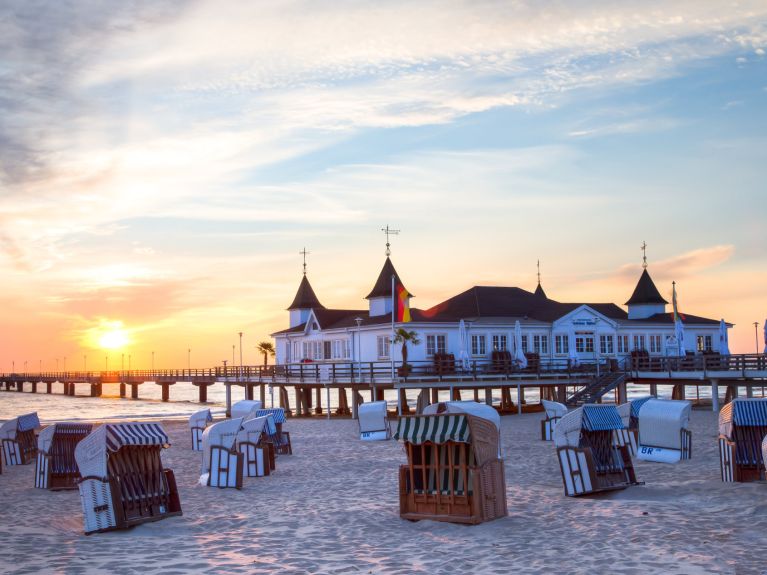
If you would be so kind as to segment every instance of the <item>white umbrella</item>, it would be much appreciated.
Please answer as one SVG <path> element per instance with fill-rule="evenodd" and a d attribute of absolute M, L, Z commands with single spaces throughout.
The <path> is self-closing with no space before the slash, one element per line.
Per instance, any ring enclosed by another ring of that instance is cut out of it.
<path fill-rule="evenodd" d="M 568 346 L 569 362 L 571 366 L 577 366 L 579 362 L 576 349 L 576 339 L 574 329 L 575 328 L 571 327 L 568 332 Z"/>
<path fill-rule="evenodd" d="M 522 349 L 522 334 L 520 321 L 516 320 L 514 334 L 514 361 L 520 369 L 525 369 L 528 363 L 525 355 Z"/>
<path fill-rule="evenodd" d="M 721 318 L 719 329 L 719 337 L 720 341 L 719 348 L 719 353 L 722 355 L 730 355 L 728 344 L 728 336 L 727 327 L 725 321 Z"/>
<path fill-rule="evenodd" d="M 460 345 L 459 358 L 462 363 L 463 369 L 470 369 L 470 360 L 468 352 L 468 335 L 465 323 L 462 318 L 459 322 L 459 337 Z"/>
<path fill-rule="evenodd" d="M 678 353 L 681 358 L 686 355 L 685 339 L 684 332 L 684 326 L 681 319 L 677 318 L 675 325 L 675 336 L 677 340 L 678 348 Z"/>

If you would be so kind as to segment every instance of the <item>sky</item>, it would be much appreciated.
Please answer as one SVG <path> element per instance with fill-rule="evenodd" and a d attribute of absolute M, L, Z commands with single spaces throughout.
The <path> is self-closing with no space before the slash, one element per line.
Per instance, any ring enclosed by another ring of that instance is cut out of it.
<path fill-rule="evenodd" d="M 261 362 L 254 346 L 288 324 L 288 308 L 302 276 L 302 248 L 307 249 L 308 277 L 325 307 L 361 309 L 384 261 L 385 225 L 402 231 L 392 239 L 392 260 L 418 308 L 427 308 L 474 285 L 504 285 L 535 289 L 538 259 L 546 294 L 560 302 L 626 302 L 641 272 L 643 241 L 647 243 L 648 270 L 667 300 L 675 280 L 682 311 L 735 323 L 729 339 L 732 352 L 753 352 L 767 314 L 767 193 L 767 5 L 764 1 L 506 2 L 265 2 L 160 0 L 123 2 L 0 0 L 0 371 L 64 368 L 82 369 L 150 368 L 210 367 L 230 358 L 241 331 L 244 363 Z"/>

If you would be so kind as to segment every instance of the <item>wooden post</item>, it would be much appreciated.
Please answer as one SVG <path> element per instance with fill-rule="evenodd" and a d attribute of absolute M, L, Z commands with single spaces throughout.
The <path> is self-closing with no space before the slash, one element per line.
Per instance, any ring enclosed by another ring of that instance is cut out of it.
<path fill-rule="evenodd" d="M 169 400 L 169 384 L 167 383 L 163 383 L 162 386 L 162 401 L 164 402 L 168 402 Z"/>
<path fill-rule="evenodd" d="M 439 390 L 436 388 L 432 388 L 431 391 L 431 403 L 437 403 L 439 400 Z"/>
<path fill-rule="evenodd" d="M 479 402 L 479 389 L 477 388 L 476 387 L 473 391 L 474 400 L 475 402 Z"/>
<path fill-rule="evenodd" d="M 19 380 L 18 382 L 17 380 L 17 392 L 23 392 L 23 381 Z"/>
<path fill-rule="evenodd" d="M 717 412 L 719 411 L 719 397 L 718 384 L 718 380 L 712 378 L 711 383 L 712 409 L 712 411 Z"/>
<path fill-rule="evenodd" d="M 399 400 L 401 407 L 401 413 L 410 413 L 410 409 L 407 400 L 406 390 L 402 387 L 399 391 Z"/>
<path fill-rule="evenodd" d="M 358 399 L 358 393 L 356 389 L 352 387 L 351 389 L 352 397 L 352 419 L 358 419 L 358 408 L 359 404 Z"/>
<path fill-rule="evenodd" d="M 657 397 L 657 384 L 655 383 L 651 383 L 650 386 L 650 395 Z"/>
<path fill-rule="evenodd" d="M 320 387 L 316 387 L 318 388 L 315 388 L 316 396 L 316 402 L 315 413 L 318 414 L 322 414 L 321 396 L 322 394 L 321 393 L 322 389 Z M 329 412 L 329 405 L 328 405 L 327 408 Z"/>
<path fill-rule="evenodd" d="M 131 389 L 131 399 L 139 399 L 138 390 L 138 386 L 140 385 L 136 382 L 132 382 L 130 383 Z"/>
<path fill-rule="evenodd" d="M 36 393 L 37 391 L 37 382 L 33 381 L 31 385 L 32 385 L 32 393 Z"/>
<path fill-rule="evenodd" d="M 125 398 L 126 396 L 126 384 L 123 382 L 121 382 L 119 386 L 119 394 L 121 398 Z"/>
<path fill-rule="evenodd" d="M 199 403 L 207 403 L 207 390 L 208 386 L 213 385 L 214 382 L 202 381 L 192 383 L 198 387 L 198 399 Z"/>
<path fill-rule="evenodd" d="M 46 382 L 46 392 L 47 394 L 51 394 L 52 392 L 52 388 L 53 382 Z"/>
<path fill-rule="evenodd" d="M 492 388 L 487 387 L 486 389 L 485 387 L 485 403 L 490 406 L 492 406 L 493 402 L 492 393 Z"/>
<path fill-rule="evenodd" d="M 525 405 L 525 391 L 524 387 L 521 386 L 520 385 L 518 389 L 519 393 L 518 401 L 520 408 L 524 403 Z"/>
<path fill-rule="evenodd" d="M 747 398 L 753 398 L 753 386 L 749 383 L 747 383 L 746 386 L 746 392 Z"/>
<path fill-rule="evenodd" d="M 264 408 L 266 407 L 266 391 L 265 393 L 266 385 L 262 382 L 259 387 L 260 387 L 259 392 L 259 396 L 261 403 Z"/>

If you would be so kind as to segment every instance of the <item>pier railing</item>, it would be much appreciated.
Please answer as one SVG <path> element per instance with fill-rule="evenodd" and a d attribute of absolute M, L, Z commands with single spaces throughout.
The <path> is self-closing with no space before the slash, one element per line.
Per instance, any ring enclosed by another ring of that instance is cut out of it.
<path fill-rule="evenodd" d="M 763 354 L 750 354 L 722 355 L 714 353 L 706 353 L 679 357 L 630 357 L 631 372 L 637 376 L 643 375 L 651 377 L 655 376 L 662 377 L 666 376 L 670 377 L 675 374 L 694 373 L 704 377 L 750 377 L 767 371 L 767 356 Z"/>

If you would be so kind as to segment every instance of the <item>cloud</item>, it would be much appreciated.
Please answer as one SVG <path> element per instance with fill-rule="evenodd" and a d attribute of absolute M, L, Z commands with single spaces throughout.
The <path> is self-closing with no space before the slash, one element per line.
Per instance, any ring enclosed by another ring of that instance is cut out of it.
<path fill-rule="evenodd" d="M 651 271 L 653 278 L 660 280 L 676 280 L 691 276 L 722 264 L 730 259 L 735 251 L 735 247 L 731 245 L 718 245 L 709 247 L 696 249 L 656 262 L 652 262 Z M 615 277 L 625 279 L 636 279 L 641 273 L 641 266 L 632 264 L 623 266 L 616 272 Z"/>

